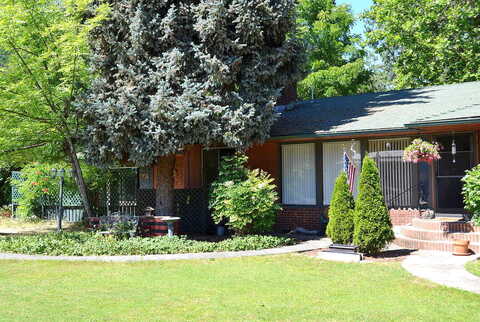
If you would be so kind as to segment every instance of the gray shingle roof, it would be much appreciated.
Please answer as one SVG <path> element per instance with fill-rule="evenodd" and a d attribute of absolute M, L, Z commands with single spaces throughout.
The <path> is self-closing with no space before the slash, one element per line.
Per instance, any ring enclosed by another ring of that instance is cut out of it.
<path fill-rule="evenodd" d="M 397 130 L 405 130 L 410 126 L 419 125 L 453 123 L 465 123 L 480 122 L 480 81 L 459 84 L 436 86 L 417 89 L 402 90 L 378 93 L 371 93 L 358 95 L 326 98 L 317 100 L 298 102 L 291 105 L 277 107 L 279 118 L 272 127 L 271 133 L 272 137 L 291 136 L 324 136 L 370 132 L 379 132 Z"/>

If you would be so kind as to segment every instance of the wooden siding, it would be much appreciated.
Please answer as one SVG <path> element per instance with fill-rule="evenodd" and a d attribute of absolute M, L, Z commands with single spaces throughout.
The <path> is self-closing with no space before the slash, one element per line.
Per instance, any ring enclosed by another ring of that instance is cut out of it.
<path fill-rule="evenodd" d="M 256 145 L 250 148 L 247 152 L 249 159 L 248 164 L 249 168 L 254 169 L 258 168 L 263 170 L 269 173 L 275 180 L 275 184 L 279 185 L 280 183 L 280 151 L 280 145 L 273 142 L 269 142 L 261 145 Z"/>

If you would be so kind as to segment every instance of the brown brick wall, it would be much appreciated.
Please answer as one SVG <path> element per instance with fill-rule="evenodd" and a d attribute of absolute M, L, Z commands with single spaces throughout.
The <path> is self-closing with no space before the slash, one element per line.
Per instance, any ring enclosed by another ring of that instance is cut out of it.
<path fill-rule="evenodd" d="M 322 218 L 327 210 L 322 207 L 310 207 L 306 208 L 298 207 L 285 207 L 278 216 L 275 227 L 275 231 L 290 231 L 296 228 L 301 227 L 310 230 L 320 230 L 321 228 Z"/>
<path fill-rule="evenodd" d="M 389 214 L 390 214 L 390 218 L 393 226 L 402 226 L 407 225 L 412 223 L 413 218 L 416 218 L 420 217 L 420 213 L 418 209 L 390 209 Z"/>

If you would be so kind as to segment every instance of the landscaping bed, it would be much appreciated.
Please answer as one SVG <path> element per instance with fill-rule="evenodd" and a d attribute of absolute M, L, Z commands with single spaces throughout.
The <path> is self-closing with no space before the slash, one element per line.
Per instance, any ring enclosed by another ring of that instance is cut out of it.
<path fill-rule="evenodd" d="M 283 237 L 261 235 L 239 236 L 216 242 L 190 240 L 185 237 L 176 236 L 172 237 L 139 238 L 118 239 L 112 236 L 104 236 L 91 232 L 68 232 L 58 233 L 51 233 L 32 235 L 0 236 L 0 252 L 9 253 L 30 254 L 60 256 L 58 255 L 77 256 L 104 255 L 144 255 L 190 253 L 256 250 L 272 248 L 294 244 L 294 239 Z"/>
<path fill-rule="evenodd" d="M 466 265 L 466 269 L 471 273 L 480 277 L 480 260 L 475 260 L 477 261 L 468 262 Z"/>

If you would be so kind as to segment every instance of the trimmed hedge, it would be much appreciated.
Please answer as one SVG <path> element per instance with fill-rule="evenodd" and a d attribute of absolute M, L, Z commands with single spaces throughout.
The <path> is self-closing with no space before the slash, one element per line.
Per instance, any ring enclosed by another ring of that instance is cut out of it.
<path fill-rule="evenodd" d="M 188 253 L 212 252 L 221 251 L 233 251 L 256 250 L 271 248 L 293 244 L 294 240 L 290 238 L 257 235 L 234 237 L 218 242 L 197 241 L 188 239 L 184 236 L 144 238 L 117 239 L 111 236 L 103 236 L 95 233 L 83 232 L 56 232 L 46 234 L 0 237 L 0 252 L 25 254 L 82 256 L 95 255 L 142 255 Z"/>
<path fill-rule="evenodd" d="M 333 195 L 328 213 L 329 217 L 329 222 L 327 228 L 327 235 L 331 238 L 334 243 L 347 244 L 351 244 L 353 240 L 354 226 L 354 214 L 355 202 L 352 194 L 350 191 L 346 173 L 342 172 L 336 180 Z"/>
<path fill-rule="evenodd" d="M 365 253 L 372 254 L 376 253 L 383 249 L 390 242 L 394 239 L 394 235 L 387 207 L 385 203 L 381 187 L 380 176 L 378 169 L 374 160 L 366 155 L 363 161 L 360 182 L 359 193 L 357 197 L 355 208 L 354 239 L 354 244 L 359 246 L 360 251 Z"/>

